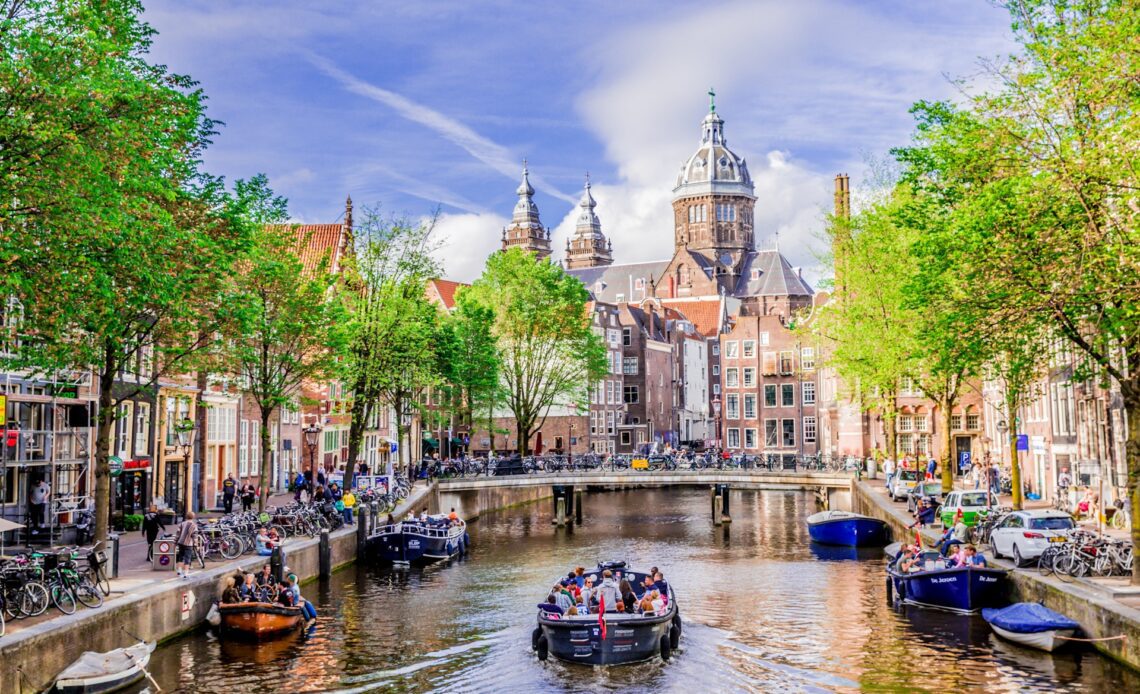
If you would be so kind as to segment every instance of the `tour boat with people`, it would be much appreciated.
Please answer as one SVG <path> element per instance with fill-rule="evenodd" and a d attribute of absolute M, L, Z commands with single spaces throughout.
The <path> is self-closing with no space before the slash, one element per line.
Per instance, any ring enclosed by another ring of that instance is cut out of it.
<path fill-rule="evenodd" d="M 629 569 L 624 561 L 598 562 L 596 570 L 587 574 L 578 574 L 585 586 L 578 590 L 582 598 L 582 614 L 572 614 L 578 610 L 563 610 L 548 601 L 538 604 L 537 625 L 532 635 L 532 647 L 541 661 L 552 655 L 562 661 L 595 665 L 618 665 L 642 661 L 658 656 L 667 661 L 678 646 L 682 630 L 682 622 L 673 589 L 663 578 L 655 582 L 650 572 Z M 623 580 L 628 580 L 635 595 L 640 591 L 642 599 L 651 598 L 646 602 L 647 612 L 635 607 L 633 612 L 614 611 L 615 605 L 607 604 L 603 584 L 610 589 L 620 585 Z M 565 578 L 556 579 L 558 585 L 573 583 L 574 571 Z M 587 596 L 589 586 L 594 583 L 592 596 Z M 594 595 L 601 598 L 591 607 Z M 654 604 L 652 597 L 655 591 L 659 596 Z"/>
<path fill-rule="evenodd" d="M 862 547 L 884 546 L 889 540 L 889 528 L 884 521 L 864 515 L 843 511 L 829 510 L 810 515 L 806 520 L 810 537 L 815 542 L 828 545 Z"/>
<path fill-rule="evenodd" d="M 996 634 L 1015 643 L 1049 652 L 1071 641 L 1075 632 L 1081 627 L 1077 622 L 1038 603 L 1016 603 L 1001 609 L 982 609 L 982 616 Z"/>
<path fill-rule="evenodd" d="M 1007 571 L 1003 569 L 977 566 L 948 567 L 944 558 L 936 551 L 925 551 L 914 561 L 918 569 L 904 570 L 894 559 L 887 565 L 888 581 L 888 598 L 892 591 L 899 602 L 961 613 L 974 613 L 983 608 L 1007 605 L 1006 589 Z M 886 551 L 892 557 L 898 556 L 901 545 L 897 543 L 888 547 Z"/>
<path fill-rule="evenodd" d="M 93 694 L 119 691 L 137 683 L 149 676 L 146 668 L 156 646 L 155 642 L 141 642 L 131 646 L 117 649 L 107 652 L 83 652 L 79 658 L 60 673 L 49 691 L 55 694 Z"/>
<path fill-rule="evenodd" d="M 302 627 L 304 620 L 303 607 L 261 602 L 218 603 L 217 608 L 220 615 L 220 628 L 224 634 L 235 635 L 256 639 L 264 639 L 276 637 Z"/>
<path fill-rule="evenodd" d="M 413 519 L 382 526 L 368 540 L 369 556 L 398 564 L 425 564 L 447 559 L 466 552 L 470 544 L 470 538 L 464 520 L 440 514 Z"/>

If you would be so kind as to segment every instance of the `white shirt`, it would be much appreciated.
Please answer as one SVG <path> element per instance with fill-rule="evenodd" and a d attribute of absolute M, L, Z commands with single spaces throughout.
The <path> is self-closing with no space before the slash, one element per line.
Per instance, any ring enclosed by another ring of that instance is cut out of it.
<path fill-rule="evenodd" d="M 884 463 L 883 467 L 884 473 L 888 475 L 893 474 L 895 470 L 895 466 L 893 460 L 888 458 Z"/>

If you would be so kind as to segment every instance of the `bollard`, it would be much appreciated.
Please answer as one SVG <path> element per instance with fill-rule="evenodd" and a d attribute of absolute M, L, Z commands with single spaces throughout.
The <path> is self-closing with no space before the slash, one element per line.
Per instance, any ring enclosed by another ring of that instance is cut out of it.
<path fill-rule="evenodd" d="M 362 503 L 359 507 L 359 515 L 357 521 L 357 545 L 356 552 L 358 558 L 364 558 L 367 552 L 367 542 L 370 526 L 370 522 L 372 515 L 370 505 Z"/>
<path fill-rule="evenodd" d="M 714 526 L 719 526 L 723 524 L 723 517 L 721 512 L 723 499 L 718 495 L 714 495 L 713 500 L 713 520 Z"/>
<path fill-rule="evenodd" d="M 111 543 L 110 571 L 108 575 L 109 578 L 118 578 L 120 567 L 120 534 L 114 533 L 109 536 Z"/>
<path fill-rule="evenodd" d="M 371 523 L 368 533 L 370 536 L 376 534 L 378 526 L 381 525 L 379 505 L 378 502 L 373 501 L 370 505 Z"/>
<path fill-rule="evenodd" d="M 319 543 L 319 575 L 321 579 L 326 579 L 330 577 L 331 573 L 331 551 L 329 537 L 329 529 L 321 529 Z"/>
<path fill-rule="evenodd" d="M 562 527 L 566 525 L 566 501 L 565 497 L 560 497 L 556 499 L 556 509 L 554 522 L 558 527 Z"/>
<path fill-rule="evenodd" d="M 731 523 L 729 496 L 730 486 L 725 484 L 718 485 L 721 501 L 721 514 L 722 522 L 727 523 Z"/>
<path fill-rule="evenodd" d="M 579 490 L 574 492 L 574 510 L 575 522 L 580 525 L 582 522 L 582 508 L 583 492 Z"/>
<path fill-rule="evenodd" d="M 275 581 L 280 582 L 284 576 L 284 563 L 282 550 L 280 546 L 276 546 L 271 550 L 270 561 L 271 573 Z"/>

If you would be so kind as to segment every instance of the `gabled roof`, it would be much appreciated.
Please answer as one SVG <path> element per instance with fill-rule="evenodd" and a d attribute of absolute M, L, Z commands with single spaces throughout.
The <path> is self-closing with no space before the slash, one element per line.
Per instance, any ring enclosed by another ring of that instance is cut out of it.
<path fill-rule="evenodd" d="M 429 292 L 429 297 L 438 301 L 445 309 L 449 311 L 455 308 L 455 296 L 459 287 L 466 286 L 471 286 L 464 283 L 443 279 L 436 278 L 429 280 L 428 286 Z"/>
<path fill-rule="evenodd" d="M 566 270 L 567 274 L 577 277 L 596 300 L 608 303 L 619 303 L 618 294 L 624 295 L 621 301 L 638 301 L 648 296 L 648 285 L 650 278 L 658 281 L 670 264 L 670 260 L 656 261 Z M 642 288 L 635 288 L 638 280 L 642 281 Z"/>
<path fill-rule="evenodd" d="M 341 260 L 347 245 L 348 234 L 345 224 L 295 224 L 271 225 L 274 227 L 293 230 L 295 237 L 295 251 L 302 264 L 305 274 L 315 273 L 324 263 L 328 272 L 339 273 Z"/>
<path fill-rule="evenodd" d="M 778 250 L 761 250 L 747 254 L 734 294 L 739 297 L 754 296 L 814 296 L 814 291 L 802 276 L 794 269 L 783 255 Z"/>
<path fill-rule="evenodd" d="M 705 337 L 716 337 L 721 330 L 724 307 L 722 297 L 696 297 L 694 298 L 670 299 L 662 299 L 661 304 L 668 309 L 677 311 L 687 320 L 692 323 L 697 331 Z"/>

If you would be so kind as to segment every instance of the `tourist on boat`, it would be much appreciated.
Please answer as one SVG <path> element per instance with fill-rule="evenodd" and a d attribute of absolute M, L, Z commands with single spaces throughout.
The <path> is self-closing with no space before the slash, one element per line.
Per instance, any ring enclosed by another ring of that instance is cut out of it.
<path fill-rule="evenodd" d="M 452 507 L 448 516 L 448 520 L 451 525 L 458 525 L 459 521 L 459 517 L 454 507 Z"/>
<path fill-rule="evenodd" d="M 293 604 L 300 606 L 307 622 L 314 621 L 317 617 L 317 613 L 311 602 L 304 598 L 300 591 L 298 578 L 295 573 L 290 573 L 283 583 L 288 591 L 292 593 L 293 599 Z"/>
<path fill-rule="evenodd" d="M 612 571 L 606 568 L 603 572 L 602 583 L 595 590 L 598 603 L 601 604 L 603 600 L 606 606 L 606 611 L 617 611 L 621 600 L 621 596 L 617 584 L 614 580 Z"/>
<path fill-rule="evenodd" d="M 272 570 L 271 565 L 267 563 L 268 564 L 263 565 L 261 570 L 257 573 L 255 578 L 257 585 L 264 587 L 270 586 L 273 582 Z"/>
<path fill-rule="evenodd" d="M 584 572 L 585 568 L 580 566 L 575 568 L 574 573 L 574 579 L 577 584 L 579 589 L 583 589 L 585 582 Z"/>
<path fill-rule="evenodd" d="M 564 612 L 572 605 L 574 604 L 573 598 L 565 592 L 565 586 L 561 584 L 557 584 L 552 587 L 551 594 L 555 597 L 556 603 L 562 608 Z"/>
<path fill-rule="evenodd" d="M 565 614 L 565 609 L 558 604 L 556 596 L 552 593 L 547 598 L 545 602 L 538 605 L 539 609 L 548 614 L 561 616 Z"/>
<path fill-rule="evenodd" d="M 668 595 L 668 583 L 664 580 L 663 575 L 660 571 L 655 570 L 653 574 L 654 583 L 653 584 L 654 588 L 659 591 L 661 595 Z"/>
<path fill-rule="evenodd" d="M 428 507 L 424 506 L 421 510 L 421 512 L 419 517 L 419 521 L 426 524 L 429 520 Z"/>
<path fill-rule="evenodd" d="M 951 546 L 959 546 L 967 544 L 969 537 L 969 527 L 965 524 L 963 511 L 960 507 L 955 515 L 955 522 L 944 531 L 939 541 L 935 544 L 935 548 L 940 550 L 941 555 L 945 557 L 949 555 Z"/>
<path fill-rule="evenodd" d="M 654 609 L 652 595 L 652 591 L 648 591 L 641 600 L 638 605 L 638 611 L 643 614 L 648 615 L 653 613 Z"/>
<path fill-rule="evenodd" d="M 634 613 L 636 606 L 637 600 L 630 583 L 627 579 L 622 579 L 619 584 L 619 589 L 625 613 Z"/>
<path fill-rule="evenodd" d="M 262 602 L 261 597 L 264 591 L 260 590 L 256 583 L 254 574 L 242 574 L 241 583 L 237 590 L 241 601 L 256 602 Z"/>
<path fill-rule="evenodd" d="M 221 602 L 224 604 L 229 604 L 238 603 L 242 601 L 237 585 L 238 579 L 244 583 L 244 578 L 240 572 L 235 576 L 230 576 L 225 579 L 225 588 L 222 593 Z"/>
<path fill-rule="evenodd" d="M 287 607 L 296 606 L 296 601 L 295 595 L 290 589 L 289 581 L 283 580 L 278 583 L 277 602 L 281 605 Z"/>

